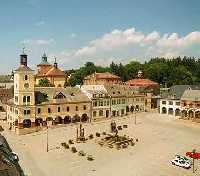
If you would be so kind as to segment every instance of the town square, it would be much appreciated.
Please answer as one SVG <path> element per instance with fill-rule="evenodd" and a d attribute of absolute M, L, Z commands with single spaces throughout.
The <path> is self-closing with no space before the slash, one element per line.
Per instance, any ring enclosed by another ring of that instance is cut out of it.
<path fill-rule="evenodd" d="M 103 0 L 99 1 L 91 0 L 7 0 L 1 2 L 0 9 L 0 46 L 1 50 L 0 63 L 0 176 L 200 176 L 200 25 L 199 21 L 200 9 L 200 2 L 196 0 L 169 0 L 165 1 L 157 0 Z"/>

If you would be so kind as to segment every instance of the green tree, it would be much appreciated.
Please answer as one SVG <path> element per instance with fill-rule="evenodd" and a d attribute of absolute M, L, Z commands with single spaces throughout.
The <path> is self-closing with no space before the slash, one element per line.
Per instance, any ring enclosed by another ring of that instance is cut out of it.
<path fill-rule="evenodd" d="M 39 82 L 38 86 L 43 87 L 54 87 L 54 85 L 50 83 L 50 81 L 46 78 L 42 78 L 44 79 L 40 79 Z"/>

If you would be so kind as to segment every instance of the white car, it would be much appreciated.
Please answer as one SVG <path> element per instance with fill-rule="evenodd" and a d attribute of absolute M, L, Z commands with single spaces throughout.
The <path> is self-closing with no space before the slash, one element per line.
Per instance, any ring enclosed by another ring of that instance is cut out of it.
<path fill-rule="evenodd" d="M 176 159 L 171 160 L 171 163 L 174 165 L 188 169 L 191 167 L 191 163 L 182 159 L 174 158 Z"/>
<path fill-rule="evenodd" d="M 192 161 L 184 156 L 178 155 L 179 154 L 175 155 L 175 159 L 177 159 L 182 160 L 180 159 L 187 161 L 191 163 L 192 166 Z"/>

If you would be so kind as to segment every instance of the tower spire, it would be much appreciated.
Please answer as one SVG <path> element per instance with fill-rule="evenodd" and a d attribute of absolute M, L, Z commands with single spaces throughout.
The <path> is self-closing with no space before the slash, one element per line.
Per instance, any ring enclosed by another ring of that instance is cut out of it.
<path fill-rule="evenodd" d="M 57 70 L 58 66 L 56 57 L 55 56 L 54 60 L 55 58 L 54 64 L 54 66 Z"/>

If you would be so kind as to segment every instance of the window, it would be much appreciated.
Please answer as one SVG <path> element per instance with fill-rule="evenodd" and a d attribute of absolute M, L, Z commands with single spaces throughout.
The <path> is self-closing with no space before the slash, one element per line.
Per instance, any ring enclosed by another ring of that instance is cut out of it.
<path fill-rule="evenodd" d="M 166 104 L 166 101 L 162 101 L 162 104 Z"/>
<path fill-rule="evenodd" d="M 96 98 L 96 94 L 93 94 L 93 98 Z"/>
<path fill-rule="evenodd" d="M 41 112 L 41 108 L 38 108 L 38 114 L 42 113 Z"/>
<path fill-rule="evenodd" d="M 26 74 L 24 78 L 26 80 L 28 80 L 28 76 Z"/>
<path fill-rule="evenodd" d="M 169 101 L 169 105 L 173 105 L 173 101 Z"/>
<path fill-rule="evenodd" d="M 180 104 L 180 102 L 176 102 L 176 105 L 179 106 Z"/>
<path fill-rule="evenodd" d="M 107 100 L 107 105 L 109 105 L 109 100 Z"/>
<path fill-rule="evenodd" d="M 125 99 L 122 99 L 122 104 L 125 104 Z"/>
<path fill-rule="evenodd" d="M 184 103 L 184 106 L 187 106 L 187 103 Z"/>
<path fill-rule="evenodd" d="M 67 107 L 67 112 L 69 112 L 69 107 Z"/>
<path fill-rule="evenodd" d="M 94 107 L 97 107 L 97 101 L 94 101 L 93 104 Z"/>
<path fill-rule="evenodd" d="M 15 113 L 17 116 L 18 114 L 18 110 L 16 108 Z"/>
<path fill-rule="evenodd" d="M 30 96 L 24 96 L 23 99 L 23 103 L 30 103 Z"/>
<path fill-rule="evenodd" d="M 93 112 L 93 117 L 96 117 L 96 111 Z"/>
<path fill-rule="evenodd" d="M 83 109 L 86 110 L 86 105 L 85 106 L 84 104 Z"/>
<path fill-rule="evenodd" d="M 48 108 L 48 113 L 51 113 L 51 108 Z"/>
<path fill-rule="evenodd" d="M 76 106 L 76 111 L 78 111 L 78 106 Z"/>
<path fill-rule="evenodd" d="M 30 96 L 27 96 L 27 102 L 30 102 Z"/>
<path fill-rule="evenodd" d="M 31 112 L 30 110 L 24 110 L 24 115 L 28 115 L 32 113 Z"/>
<path fill-rule="evenodd" d="M 103 110 L 100 110 L 99 112 L 99 116 L 103 116 Z"/>
<path fill-rule="evenodd" d="M 60 107 L 58 107 L 58 112 L 60 112 Z"/>
<path fill-rule="evenodd" d="M 23 101 L 25 104 L 26 100 L 26 96 L 23 97 Z"/>
<path fill-rule="evenodd" d="M 103 106 L 103 101 L 100 101 L 99 104 L 99 106 Z"/>
<path fill-rule="evenodd" d="M 18 96 L 15 96 L 15 102 L 18 102 Z"/>

